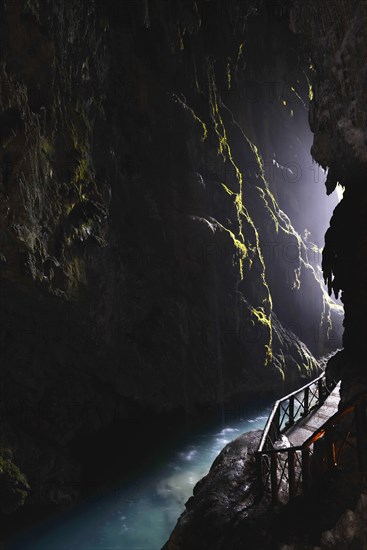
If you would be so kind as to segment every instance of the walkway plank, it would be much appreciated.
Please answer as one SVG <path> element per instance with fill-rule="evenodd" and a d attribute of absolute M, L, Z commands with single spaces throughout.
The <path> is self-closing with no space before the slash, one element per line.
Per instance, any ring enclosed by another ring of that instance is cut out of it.
<path fill-rule="evenodd" d="M 291 446 L 301 446 L 310 436 L 313 433 L 327 421 L 331 416 L 337 412 L 340 399 L 340 382 L 328 397 L 323 405 L 318 409 L 312 412 L 306 417 L 300 420 L 284 434 L 288 439 Z"/>

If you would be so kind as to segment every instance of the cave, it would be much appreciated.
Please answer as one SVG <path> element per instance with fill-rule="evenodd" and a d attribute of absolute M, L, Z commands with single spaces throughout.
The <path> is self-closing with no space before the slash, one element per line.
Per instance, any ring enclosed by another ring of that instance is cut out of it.
<path fill-rule="evenodd" d="M 124 550 L 237 550 L 241 548 L 326 549 L 367 548 L 367 489 L 365 473 L 350 473 L 341 481 L 325 476 L 323 509 L 303 497 L 280 508 L 256 499 L 245 473 L 273 403 L 322 375 L 327 383 L 340 384 L 340 411 L 367 390 L 364 350 L 366 339 L 366 193 L 364 185 L 367 157 L 366 103 L 367 86 L 365 70 L 367 3 L 363 0 L 0 0 L 0 362 L 0 540 L 6 549 L 120 548 Z M 240 460 L 243 479 L 230 489 Z M 315 517 L 328 507 L 325 521 Z"/>

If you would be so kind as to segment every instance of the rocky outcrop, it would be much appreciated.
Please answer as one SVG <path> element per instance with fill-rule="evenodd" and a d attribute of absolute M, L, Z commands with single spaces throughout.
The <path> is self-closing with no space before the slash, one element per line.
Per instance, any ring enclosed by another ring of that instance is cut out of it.
<path fill-rule="evenodd" d="M 328 194 L 332 193 L 338 183 L 344 187 L 343 199 L 336 207 L 326 234 L 323 255 L 323 273 L 330 294 L 340 295 L 345 311 L 343 349 L 329 360 L 327 376 L 335 380 L 342 380 L 341 392 L 342 404 L 356 394 L 367 390 L 366 375 L 363 361 L 366 336 L 366 319 L 364 313 L 366 302 L 366 193 L 362 178 L 366 171 L 366 91 L 364 66 L 360 62 L 366 49 L 366 2 L 305 2 L 297 0 L 291 4 L 290 21 L 292 30 L 303 37 L 310 59 L 311 78 L 309 83 L 310 123 L 314 136 L 312 151 L 314 159 L 327 171 L 326 190 Z M 347 463 L 324 476 L 310 494 L 277 509 L 269 507 L 267 500 L 256 499 L 256 487 L 250 485 L 252 458 L 242 441 L 237 440 L 224 449 L 207 476 L 198 484 L 165 548 L 174 550 L 199 547 L 209 541 L 208 548 L 239 548 L 245 544 L 250 548 L 308 549 L 319 550 L 367 547 L 366 514 L 366 475 L 353 470 L 352 464 Z M 240 497 L 237 490 L 239 468 L 243 475 Z M 247 457 L 247 461 L 242 465 L 242 457 Z"/>
<path fill-rule="evenodd" d="M 12 452 L 3 448 L 0 457 L 0 484 L 1 494 L 0 507 L 2 513 L 7 513 L 15 511 L 20 506 L 24 504 L 30 488 L 24 475 L 20 471 L 18 467 L 14 465 L 13 461 Z"/>
<path fill-rule="evenodd" d="M 7 459 L 14 479 L 22 475 L 21 492 L 31 485 L 30 504 L 73 501 L 90 456 L 81 465 L 79 440 L 83 437 L 110 439 L 134 417 L 148 417 L 166 410 L 183 410 L 193 414 L 201 409 L 260 394 L 280 393 L 315 375 L 320 367 L 314 357 L 338 345 L 331 323 L 337 328 L 340 316 L 321 285 L 313 246 L 295 228 L 287 214 L 287 193 L 267 177 L 262 156 L 268 159 L 275 136 L 254 120 L 246 126 L 241 119 L 241 99 L 238 94 L 245 82 L 247 54 L 243 46 L 250 20 L 261 18 L 281 27 L 285 25 L 278 12 L 254 2 L 138 2 L 4 0 L 1 5 L 0 105 L 1 313 L 1 371 L 2 444 L 11 451 Z M 302 92 L 295 89 L 302 100 L 278 117 L 277 124 L 290 124 L 289 139 L 298 133 L 292 117 L 305 120 Z M 252 51 L 253 65 L 264 63 L 265 52 Z M 285 62 L 274 74 L 281 80 L 289 69 Z M 293 214 L 297 209 L 297 189 L 292 189 Z M 109 458 L 100 451 L 101 463 L 105 469 Z M 262 105 L 251 109 L 262 120 Z M 284 110 L 283 98 L 276 96 L 276 104 Z M 278 45 L 285 39 L 278 26 Z M 309 306 L 307 315 L 300 315 L 306 302 Z"/>
<path fill-rule="evenodd" d="M 320 546 L 321 550 L 336 549 L 345 550 L 354 546 L 357 548 L 367 548 L 367 497 L 366 492 L 363 492 L 360 497 L 354 510 L 347 509 L 338 520 L 336 526 L 322 533 Z"/>
<path fill-rule="evenodd" d="M 264 509 L 265 505 L 258 507 L 258 498 L 256 490 L 256 477 L 254 459 L 254 454 L 260 442 L 261 431 L 244 434 L 229 444 L 228 443 L 215 460 L 208 474 L 194 487 L 194 495 L 186 504 L 186 508 L 170 538 L 162 550 L 197 549 L 238 548 L 238 528 L 244 521 L 248 521 L 248 531 L 244 540 L 254 548 L 256 537 L 258 543 L 263 542 L 261 534 L 255 535 L 258 528 L 256 520 Z"/>
<path fill-rule="evenodd" d="M 323 254 L 323 269 L 330 293 L 340 294 L 345 311 L 342 363 L 343 396 L 349 397 L 366 385 L 363 361 L 364 347 L 367 331 L 365 315 L 367 262 L 365 213 L 367 206 L 364 179 L 366 171 L 366 96 L 365 71 L 358 61 L 367 49 L 366 34 L 366 2 L 333 2 L 323 5 L 316 2 L 302 3 L 296 1 L 292 14 L 294 30 L 304 35 L 311 52 L 314 75 L 312 87 L 313 98 L 310 104 L 310 126 L 314 133 L 313 156 L 328 172 L 326 188 L 328 194 L 334 190 L 338 182 L 345 188 L 343 199 L 335 210 L 325 238 L 325 248 Z M 357 376 L 359 380 L 357 385 L 352 382 Z"/>
<path fill-rule="evenodd" d="M 260 497 L 257 488 L 255 460 L 254 454 L 260 442 L 261 432 L 250 432 L 241 436 L 227 445 L 215 460 L 208 474 L 195 485 L 192 497 L 187 501 L 185 509 L 163 550 L 236 550 L 245 544 L 248 549 L 262 548 L 266 550 L 317 550 L 357 548 L 363 550 L 366 546 L 366 478 L 357 472 L 337 470 L 320 478 L 319 482 L 306 497 L 299 496 L 287 504 L 272 505 L 270 491 Z"/>

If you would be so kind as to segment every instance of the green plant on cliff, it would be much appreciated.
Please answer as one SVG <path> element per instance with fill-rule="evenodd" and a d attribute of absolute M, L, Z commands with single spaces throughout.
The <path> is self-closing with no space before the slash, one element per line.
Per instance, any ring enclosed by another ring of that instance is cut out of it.
<path fill-rule="evenodd" d="M 234 191 L 224 184 L 222 185 L 227 194 L 233 197 L 236 209 L 238 226 L 237 236 L 233 235 L 233 241 L 239 253 L 240 277 L 242 281 L 244 277 L 244 262 L 248 256 L 248 249 L 252 247 L 260 261 L 261 269 L 261 283 L 266 290 L 267 295 L 259 309 L 254 309 L 254 312 L 262 312 L 254 316 L 267 331 L 268 340 L 265 346 L 265 365 L 272 361 L 272 324 L 271 320 L 272 302 L 270 290 L 265 275 L 265 264 L 260 245 L 259 233 L 244 200 L 244 181 L 242 172 L 235 160 L 232 152 L 224 121 L 221 112 L 221 104 L 218 96 L 213 63 L 208 63 L 209 108 L 214 130 L 218 140 L 218 154 L 222 156 L 224 162 L 229 162 L 235 172 L 237 191 Z M 259 166 L 261 174 L 269 200 L 274 208 L 276 203 L 269 189 L 265 180 L 261 159 L 256 146 L 245 136 L 247 142 Z M 272 208 L 270 207 L 264 191 L 261 195 L 266 209 L 270 212 L 277 231 L 278 225 Z M 247 236 L 247 247 L 244 231 L 244 222 L 251 232 L 251 236 Z M 248 268 L 251 269 L 252 260 L 248 257 Z"/>
<path fill-rule="evenodd" d="M 9 450 L 5 449 L 0 452 L 0 508 L 3 513 L 8 513 L 12 512 L 24 504 L 30 490 L 30 487 L 25 476 L 13 462 L 11 458 L 12 454 Z"/>

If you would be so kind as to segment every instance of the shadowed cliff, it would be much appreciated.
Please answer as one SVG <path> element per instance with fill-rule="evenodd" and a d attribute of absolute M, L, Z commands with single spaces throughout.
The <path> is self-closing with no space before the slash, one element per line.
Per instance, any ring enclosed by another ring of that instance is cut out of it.
<path fill-rule="evenodd" d="M 1 1 L 0 191 L 1 229 L 1 438 L 2 484 L 18 486 L 11 504 L 7 496 L 0 502 L 3 512 L 21 505 L 28 495 L 29 505 L 71 503 L 77 496 L 90 457 L 87 450 L 100 447 L 95 471 L 110 464 L 102 446 L 112 449 L 117 435 L 133 418 L 142 420 L 167 410 L 199 414 L 204 408 L 286 391 L 317 374 L 317 357 L 339 345 L 340 311 L 322 287 L 318 259 L 320 244 L 304 237 L 305 219 L 291 220 L 312 197 L 302 188 L 282 185 L 281 172 L 287 163 L 296 161 L 278 144 L 280 134 L 290 144 L 298 139 L 300 157 L 306 150 L 305 127 L 308 87 L 302 50 L 277 10 L 258 2 L 147 2 Z M 267 78 L 282 83 L 267 113 L 262 102 L 242 101 L 246 83 Z M 293 54 L 269 69 L 268 49 L 251 48 L 260 27 L 269 29 L 263 39 L 285 53 L 284 37 Z M 284 106 L 283 86 L 293 86 L 296 99 L 291 109 Z M 264 158 L 276 167 L 274 177 L 267 175 Z M 90 438 L 84 452 L 77 443 Z M 312 237 L 319 239 L 317 227 Z"/>
<path fill-rule="evenodd" d="M 297 0 L 288 4 L 289 26 L 304 41 L 309 63 L 309 121 L 314 137 L 311 151 L 314 159 L 327 173 L 324 192 L 330 195 L 339 183 L 344 189 L 343 198 L 335 208 L 325 238 L 322 266 L 324 278 L 330 295 L 340 296 L 345 310 L 343 346 L 328 362 L 327 375 L 336 380 L 341 380 L 341 407 L 355 395 L 365 393 L 367 386 L 364 362 L 364 352 L 366 337 L 366 222 L 366 191 L 363 183 L 366 171 L 366 75 L 364 63 L 366 48 L 366 2 L 355 1 L 305 2 Z M 283 550 L 309 549 L 316 550 L 357 548 L 364 549 L 367 543 L 366 520 L 366 471 L 358 471 L 352 457 L 355 450 L 351 445 L 349 460 L 340 466 L 337 457 L 330 472 L 325 471 L 309 493 L 293 500 L 288 505 L 270 506 L 267 493 L 262 500 L 257 492 L 254 455 L 260 435 L 254 431 L 230 443 L 216 459 L 208 475 L 198 483 L 165 548 L 175 550 L 189 548 L 238 548 L 245 543 L 250 548 L 279 548 Z M 339 428 L 339 436 L 345 440 L 354 426 L 346 423 Z"/>

